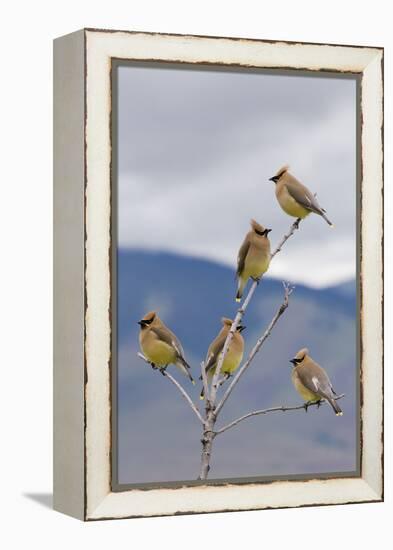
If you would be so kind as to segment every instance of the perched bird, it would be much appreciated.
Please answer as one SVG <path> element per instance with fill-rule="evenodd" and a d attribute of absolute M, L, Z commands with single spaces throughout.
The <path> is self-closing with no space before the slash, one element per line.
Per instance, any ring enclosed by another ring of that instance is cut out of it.
<path fill-rule="evenodd" d="M 155 368 L 165 369 L 170 364 L 175 364 L 183 374 L 187 375 L 193 384 L 195 383 L 190 373 L 190 366 L 185 359 L 183 349 L 179 341 L 172 331 L 164 324 L 158 316 L 155 311 L 147 313 L 138 323 L 141 327 L 139 337 L 139 341 L 142 352 Z"/>
<path fill-rule="evenodd" d="M 332 222 L 326 217 L 326 212 L 319 204 L 315 196 L 311 191 L 288 172 L 289 166 L 284 166 L 268 181 L 273 181 L 276 185 L 275 191 L 277 199 L 282 209 L 289 215 L 298 218 L 303 219 L 312 212 L 321 216 L 329 225 L 333 227 Z"/>
<path fill-rule="evenodd" d="M 257 281 L 266 272 L 269 266 L 271 256 L 270 247 L 270 242 L 268 236 L 271 229 L 266 229 L 261 225 L 252 219 L 250 222 L 252 230 L 248 232 L 241 246 L 238 254 L 237 265 L 238 291 L 237 289 L 236 302 L 240 301 L 247 282 L 250 277 Z"/>
<path fill-rule="evenodd" d="M 205 369 L 209 382 L 211 382 L 222 353 L 225 342 L 233 322 L 231 319 L 226 318 L 222 318 L 223 327 L 217 336 L 209 346 L 205 362 Z M 245 327 L 239 324 L 233 336 L 223 362 L 221 372 L 223 374 L 228 378 L 238 367 L 242 359 L 244 350 L 244 340 L 241 334 Z M 202 400 L 204 397 L 204 388 L 199 396 Z"/>
<path fill-rule="evenodd" d="M 302 348 L 290 362 L 294 365 L 292 369 L 292 381 L 297 391 L 306 402 L 306 411 L 309 402 L 318 402 L 322 399 L 328 401 L 337 416 L 341 416 L 343 413 L 335 399 L 337 395 L 332 386 L 327 374 L 324 369 L 315 362 L 308 354 L 308 348 Z"/>

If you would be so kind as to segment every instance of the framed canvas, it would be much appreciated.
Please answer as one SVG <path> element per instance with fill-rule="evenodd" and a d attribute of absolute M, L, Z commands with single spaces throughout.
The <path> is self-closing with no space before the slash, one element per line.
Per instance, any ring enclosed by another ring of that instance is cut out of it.
<path fill-rule="evenodd" d="M 383 48 L 84 29 L 54 41 L 54 509 L 83 520 L 92 520 L 383 501 Z"/>

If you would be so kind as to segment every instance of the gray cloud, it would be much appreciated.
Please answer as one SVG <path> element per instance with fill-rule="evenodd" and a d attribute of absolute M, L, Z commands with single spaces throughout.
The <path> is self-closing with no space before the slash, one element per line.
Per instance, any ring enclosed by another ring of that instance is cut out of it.
<path fill-rule="evenodd" d="M 123 247 L 160 249 L 204 257 L 233 265 L 250 216 L 273 228 L 272 241 L 277 242 L 291 222 L 276 204 L 273 185 L 266 180 L 284 163 L 290 163 L 293 173 L 314 191 L 334 222 L 336 229 L 330 230 L 322 219 L 312 216 L 304 222 L 304 227 L 272 265 L 270 274 L 319 286 L 331 284 L 353 277 L 355 273 L 356 84 L 355 80 L 214 71 L 120 67 L 119 72 L 119 123 L 118 158 L 119 180 L 119 245 Z"/>

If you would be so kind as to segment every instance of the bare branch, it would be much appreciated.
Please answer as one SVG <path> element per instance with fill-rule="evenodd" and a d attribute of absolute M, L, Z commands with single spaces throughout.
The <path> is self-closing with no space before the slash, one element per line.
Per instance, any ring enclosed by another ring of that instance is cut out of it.
<path fill-rule="evenodd" d="M 297 218 L 295 222 L 292 225 L 288 233 L 283 237 L 281 241 L 278 245 L 275 250 L 271 255 L 271 260 L 273 259 L 275 255 L 281 251 L 282 247 L 289 238 L 294 234 L 295 230 L 299 229 L 299 225 L 301 221 L 301 218 Z"/>
<path fill-rule="evenodd" d="M 239 324 L 258 285 L 258 281 L 253 281 L 248 293 L 242 305 L 239 309 L 233 322 L 230 330 L 228 334 L 213 378 L 210 397 L 213 404 L 215 403 L 216 396 L 218 387 L 218 382 L 224 360 L 227 353 L 234 334 Z"/>
<path fill-rule="evenodd" d="M 284 290 L 284 299 L 265 332 L 258 340 L 254 347 L 251 351 L 247 360 L 238 371 L 226 391 L 220 402 L 215 409 L 216 417 L 241 377 L 250 365 L 253 359 L 271 333 L 272 330 L 278 320 L 288 307 L 289 303 L 289 297 L 293 291 L 293 287 L 283 282 Z"/>
<path fill-rule="evenodd" d="M 326 399 L 322 399 L 322 400 L 318 402 L 316 401 L 308 403 L 304 403 L 303 405 L 287 407 L 283 406 L 274 407 L 266 409 L 253 411 L 249 413 L 242 416 L 228 424 L 222 428 L 214 432 L 214 436 L 222 433 L 233 427 L 249 417 L 260 415 L 278 411 L 284 412 L 297 410 L 301 410 L 303 409 L 307 411 L 308 407 L 312 406 L 316 406 L 318 407 L 324 403 L 326 403 Z M 336 400 L 341 399 L 346 394 L 342 394 L 334 398 Z"/>
<path fill-rule="evenodd" d="M 196 406 L 188 394 L 181 385 L 170 373 L 165 370 L 161 372 L 179 389 L 179 390 L 187 401 L 194 412 L 203 425 L 204 424 L 204 420 Z"/>
<path fill-rule="evenodd" d="M 166 377 L 175 385 L 186 400 L 195 414 L 204 426 L 205 422 L 199 411 L 186 391 L 178 381 L 168 372 L 164 368 L 159 368 L 159 372 Z M 136 354 L 147 363 L 151 365 L 153 364 L 141 353 Z"/>
<path fill-rule="evenodd" d="M 202 442 L 202 451 L 201 458 L 200 473 L 198 477 L 199 480 L 203 480 L 207 479 L 210 468 L 210 461 L 214 436 L 215 435 L 213 429 L 214 425 L 214 421 L 210 419 L 206 425 L 201 442 Z"/>
<path fill-rule="evenodd" d="M 206 406 L 210 408 L 210 392 L 205 367 L 205 363 L 206 362 L 202 361 L 201 366 L 201 376 L 203 383 L 203 387 L 204 397 L 206 401 Z"/>

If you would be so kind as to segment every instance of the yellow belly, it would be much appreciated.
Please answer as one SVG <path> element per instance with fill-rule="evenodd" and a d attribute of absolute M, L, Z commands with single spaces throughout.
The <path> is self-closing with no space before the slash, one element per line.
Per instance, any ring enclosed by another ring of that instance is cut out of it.
<path fill-rule="evenodd" d="M 165 366 L 169 364 L 174 363 L 176 359 L 176 353 L 174 349 L 166 343 L 161 341 L 154 340 L 151 342 L 142 344 L 141 347 L 144 354 L 148 360 L 158 366 Z"/>
<path fill-rule="evenodd" d="M 320 399 L 320 396 L 309 390 L 301 383 L 297 376 L 293 376 L 292 379 L 295 387 L 298 392 L 305 402 L 312 401 L 316 401 Z"/>
<path fill-rule="evenodd" d="M 243 353 L 231 353 L 230 348 L 226 355 L 222 366 L 221 373 L 224 374 L 232 374 L 239 366 L 243 356 Z M 211 379 L 215 372 L 215 368 L 211 368 L 209 372 L 209 376 Z"/>
<path fill-rule="evenodd" d="M 267 270 L 269 266 L 270 260 L 270 256 L 266 255 L 256 259 L 251 260 L 246 260 L 244 269 L 242 274 L 242 278 L 246 280 L 250 277 L 254 278 L 258 278 L 262 276 Z"/>
<path fill-rule="evenodd" d="M 285 187 L 281 187 L 283 188 L 276 194 L 279 203 L 282 209 L 290 216 L 303 219 L 310 214 L 310 211 L 302 206 L 290 195 Z"/>

